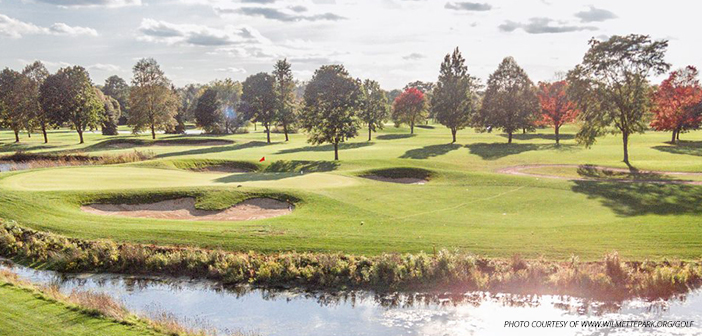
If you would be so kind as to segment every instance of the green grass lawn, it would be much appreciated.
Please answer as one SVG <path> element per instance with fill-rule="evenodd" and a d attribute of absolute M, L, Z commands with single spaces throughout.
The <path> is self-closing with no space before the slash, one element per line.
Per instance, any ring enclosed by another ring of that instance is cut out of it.
<path fill-rule="evenodd" d="M 550 129 L 515 136 L 515 143 L 508 145 L 506 137 L 499 133 L 481 134 L 468 130 L 460 131 L 457 144 L 452 144 L 449 130 L 438 124 L 415 128 L 415 136 L 407 129 L 388 126 L 369 142 L 362 136 L 342 144 L 339 163 L 332 162 L 333 152 L 331 145 L 313 146 L 306 143 L 304 134 L 294 134 L 286 144 L 282 134 L 272 134 L 273 143 L 267 144 L 262 131 L 218 137 L 159 135 L 159 143 L 153 143 L 147 136 L 86 134 L 86 143 L 78 146 L 76 133 L 66 130 L 52 131 L 49 145 L 42 144 L 39 134 L 14 145 L 11 132 L 0 132 L 0 154 L 10 154 L 19 149 L 38 152 L 81 152 L 92 155 L 113 154 L 136 150 L 153 152 L 155 160 L 121 165 L 50 168 L 0 174 L 0 218 L 15 220 L 22 225 L 83 238 L 102 238 L 143 243 L 188 245 L 233 250 L 284 251 L 339 251 L 362 254 L 428 251 L 441 248 L 455 248 L 488 256 L 507 257 L 517 253 L 529 257 L 567 258 L 574 254 L 584 259 L 597 259 L 614 249 L 627 258 L 699 258 L 702 254 L 702 190 L 700 186 L 560 180 L 499 174 L 495 171 L 508 166 L 531 164 L 587 164 L 623 168 L 621 138 L 610 136 L 602 138 L 589 150 L 575 144 L 574 126 L 563 128 L 561 145 L 556 147 Z M 245 222 L 204 222 L 106 217 L 80 212 L 80 205 L 98 199 L 162 196 L 174 192 L 198 196 L 198 203 L 220 208 L 236 203 L 244 193 L 278 193 L 301 199 L 292 215 Z M 632 137 L 630 151 L 632 164 L 643 170 L 702 172 L 702 131 L 684 134 L 680 145 L 668 145 L 669 133 L 653 132 Z M 368 180 L 359 176 L 370 170 L 397 167 L 417 167 L 435 172 L 429 184 L 408 185 Z M 201 172 L 178 168 L 195 166 L 198 160 L 232 160 L 256 163 L 265 156 L 259 172 L 241 173 Z M 177 142 L 183 139 L 233 140 L 213 147 Z"/>
<path fill-rule="evenodd" d="M 47 299 L 32 290 L 19 288 L 5 283 L 0 283 L 0 296 L 2 300 L 2 309 L 0 309 L 0 335 L 43 336 L 47 335 L 66 336 L 92 336 L 96 335 L 107 336 L 113 335 L 117 336 L 144 335 L 163 335 L 147 328 L 142 322 L 132 325 L 127 325 L 105 318 L 92 316 L 77 310 L 62 303 Z"/>

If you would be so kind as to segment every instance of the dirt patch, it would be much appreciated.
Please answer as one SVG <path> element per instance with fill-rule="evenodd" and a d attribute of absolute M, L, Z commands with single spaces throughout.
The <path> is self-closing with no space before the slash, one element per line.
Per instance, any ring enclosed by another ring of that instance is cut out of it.
<path fill-rule="evenodd" d="M 425 184 L 429 181 L 425 179 L 406 177 L 397 178 L 385 177 L 374 175 L 364 175 L 363 178 L 365 178 L 383 182 L 387 182 L 405 184 L 410 184 L 421 185 Z"/>
<path fill-rule="evenodd" d="M 503 168 L 498 170 L 497 173 L 525 176 L 576 181 L 601 181 L 612 182 L 635 183 L 677 184 L 702 185 L 702 181 L 680 180 L 674 180 L 662 179 L 663 176 L 702 176 L 702 173 L 694 172 L 647 171 L 639 171 L 635 172 L 642 178 L 622 178 L 572 177 L 553 175 L 543 173 L 529 172 L 530 169 L 547 168 L 570 168 L 585 169 L 603 172 L 606 174 L 617 173 L 631 173 L 630 169 L 590 165 L 554 164 L 537 164 L 533 165 L 522 165 Z"/>
<path fill-rule="evenodd" d="M 195 198 L 180 198 L 160 202 L 145 204 L 94 204 L 82 206 L 81 210 L 92 214 L 142 218 L 187 220 L 204 221 L 242 221 L 269 218 L 290 214 L 294 208 L 291 204 L 269 198 L 256 198 L 247 200 L 237 204 L 225 210 L 219 211 L 200 210 L 195 208 Z"/>

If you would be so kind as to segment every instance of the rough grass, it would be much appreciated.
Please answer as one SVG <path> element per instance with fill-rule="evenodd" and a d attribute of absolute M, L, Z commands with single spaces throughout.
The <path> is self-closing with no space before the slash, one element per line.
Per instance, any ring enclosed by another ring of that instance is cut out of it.
<path fill-rule="evenodd" d="M 110 272 L 134 274 L 161 274 L 207 278 L 220 281 L 226 284 L 252 284 L 271 287 L 296 286 L 311 289 L 373 289 L 379 291 L 416 290 L 461 293 L 475 290 L 524 294 L 561 294 L 609 300 L 620 300 L 634 297 L 665 298 L 699 287 L 702 282 L 702 265 L 697 262 L 665 262 L 623 263 L 616 252 L 606 255 L 602 262 L 579 263 L 574 261 L 563 263 L 541 260 L 527 261 L 516 255 L 510 260 L 486 258 L 443 250 L 430 254 L 388 254 L 372 257 L 341 254 L 283 253 L 279 254 L 237 253 L 199 249 L 119 244 L 109 241 L 89 241 L 73 239 L 23 228 L 12 224 L 5 224 L 0 227 L 0 254 L 21 262 L 63 272 Z M 77 296 L 73 299 L 89 309 L 97 309 L 102 315 L 118 318 L 124 313 L 117 306 L 104 301 L 108 298 L 92 295 Z"/>

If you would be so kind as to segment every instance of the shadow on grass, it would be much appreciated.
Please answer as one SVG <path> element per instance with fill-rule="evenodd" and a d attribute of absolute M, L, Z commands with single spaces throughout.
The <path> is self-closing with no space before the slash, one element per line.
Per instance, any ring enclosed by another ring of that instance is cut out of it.
<path fill-rule="evenodd" d="M 21 143 L 16 143 L 12 143 L 0 144 L 0 153 L 4 153 L 22 151 L 28 151 L 46 149 L 50 149 L 54 148 L 65 147 L 65 146 L 40 145 L 29 145 Z"/>
<path fill-rule="evenodd" d="M 339 164 L 338 162 L 328 161 L 294 161 L 280 160 L 274 162 L 265 168 L 264 172 L 305 172 L 303 173 L 311 172 L 326 172 L 336 170 Z"/>
<path fill-rule="evenodd" d="M 190 155 L 210 154 L 215 153 L 219 153 L 233 151 L 250 148 L 261 147 L 269 145 L 278 144 L 276 143 L 269 143 L 262 141 L 251 141 L 244 143 L 240 144 L 219 146 L 207 147 L 200 148 L 188 150 L 177 152 L 172 152 L 160 154 L 155 157 L 160 158 L 164 158 L 177 156 Z"/>
<path fill-rule="evenodd" d="M 662 146 L 664 145 L 652 147 L 657 150 L 673 154 L 681 154 L 697 156 L 702 156 L 702 141 L 679 141 L 676 145 Z"/>
<path fill-rule="evenodd" d="M 630 168 L 629 171 L 625 171 L 606 169 L 590 165 L 582 165 L 578 167 L 577 173 L 582 177 L 593 179 L 629 180 L 638 181 L 675 181 L 675 179 L 669 176 L 657 172 L 645 171 L 641 171 L 633 167 Z"/>
<path fill-rule="evenodd" d="M 429 125 L 415 125 L 416 128 L 429 129 L 435 129 L 435 126 Z"/>
<path fill-rule="evenodd" d="M 530 133 L 524 134 L 521 133 L 517 134 L 513 134 L 513 139 L 520 140 L 533 140 L 537 139 L 548 140 L 555 142 L 555 134 L 546 134 Z M 559 137 L 560 140 L 572 140 L 576 137 L 572 134 L 560 134 Z M 508 138 L 508 134 L 500 134 L 501 137 Z"/>
<path fill-rule="evenodd" d="M 562 151 L 575 149 L 577 145 L 549 144 L 524 144 L 514 143 L 510 144 L 506 143 L 477 143 L 475 144 L 466 145 L 472 155 L 473 154 L 480 156 L 483 160 L 496 160 L 507 156 L 519 154 L 524 152 L 540 150 L 557 150 Z"/>
<path fill-rule="evenodd" d="M 286 154 L 304 152 L 326 152 L 334 150 L 333 144 L 325 144 L 327 145 L 311 146 L 307 146 L 296 148 L 286 149 L 278 151 L 276 154 Z M 374 144 L 373 142 L 357 142 L 351 143 L 345 142 L 347 143 L 339 143 L 339 150 L 344 150 L 360 148 L 370 146 Z"/>
<path fill-rule="evenodd" d="M 649 214 L 664 215 L 702 214 L 702 187 L 698 186 L 680 184 L 604 182 L 598 181 L 574 181 L 575 185 L 571 188 L 575 192 L 585 194 L 591 199 L 597 199 L 605 206 L 609 207 L 617 214 L 621 216 L 636 216 Z"/>
<path fill-rule="evenodd" d="M 384 134 L 383 135 L 379 135 L 375 138 L 377 139 L 382 140 L 393 140 L 410 138 L 416 136 L 413 134 Z"/>
<path fill-rule="evenodd" d="M 408 150 L 399 158 L 412 159 L 426 159 L 446 154 L 461 147 L 460 145 L 456 144 L 442 144 L 440 145 L 431 145 L 420 148 Z"/>

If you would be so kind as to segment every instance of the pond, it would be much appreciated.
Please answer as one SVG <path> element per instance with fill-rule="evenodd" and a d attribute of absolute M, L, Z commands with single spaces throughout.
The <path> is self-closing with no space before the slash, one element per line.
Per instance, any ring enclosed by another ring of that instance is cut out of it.
<path fill-rule="evenodd" d="M 20 277 L 38 284 L 55 284 L 66 294 L 76 289 L 107 293 L 121 301 L 132 311 L 146 316 L 164 313 L 171 314 L 187 325 L 203 328 L 214 328 L 223 334 L 233 331 L 253 332 L 267 335 L 510 335 L 702 335 L 702 295 L 698 292 L 666 301 L 633 300 L 616 303 L 595 302 L 566 296 L 522 296 L 474 292 L 461 295 L 397 294 L 381 295 L 366 291 L 352 291 L 339 293 L 307 292 L 292 290 L 269 290 L 246 287 L 226 288 L 213 282 L 199 280 L 168 278 L 148 278 L 109 274 L 60 274 L 49 271 L 40 271 L 3 261 L 0 267 L 17 273 Z M 608 321 L 647 321 L 658 323 L 676 321 L 689 326 L 621 327 L 617 328 L 587 326 L 583 323 L 603 323 Z M 506 321 L 527 321 L 529 327 L 515 327 L 505 327 Z M 577 327 L 557 327 L 557 321 L 568 324 L 577 323 Z"/>

